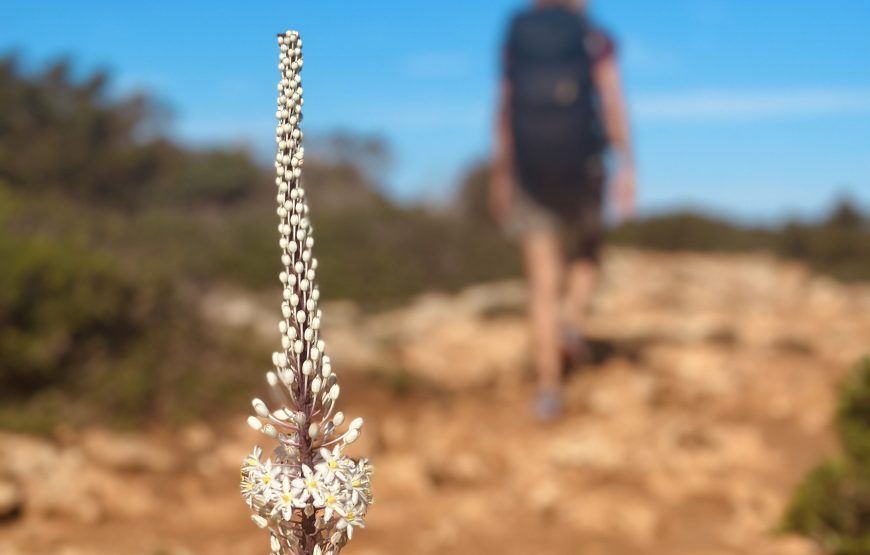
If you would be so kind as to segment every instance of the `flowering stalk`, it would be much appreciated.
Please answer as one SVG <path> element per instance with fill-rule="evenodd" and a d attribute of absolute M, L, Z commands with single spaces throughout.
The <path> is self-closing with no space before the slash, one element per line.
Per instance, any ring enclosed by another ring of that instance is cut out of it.
<path fill-rule="evenodd" d="M 272 355 L 274 370 L 267 372 L 266 377 L 272 393 L 273 407 L 257 398 L 252 403 L 255 414 L 248 418 L 249 426 L 278 442 L 273 452 L 263 463 L 263 450 L 258 445 L 244 461 L 241 471 L 241 492 L 253 512 L 252 521 L 271 532 L 271 550 L 274 555 L 337 555 L 352 536 L 354 528 L 364 526 L 364 518 L 372 498 L 370 488 L 371 465 L 364 459 L 356 461 L 343 454 L 344 448 L 359 437 L 363 419 L 356 418 L 344 428 L 344 413 L 334 411 L 339 394 L 339 386 L 319 334 L 322 313 L 318 308 L 319 290 L 315 280 L 317 261 L 312 255 L 313 239 L 305 193 L 300 180 L 303 163 L 302 132 L 299 127 L 303 103 L 300 71 L 303 65 L 301 50 L 302 41 L 297 32 L 289 31 L 279 36 L 281 81 L 278 85 L 276 177 L 281 257 L 284 268 L 279 277 L 283 286 L 282 319 L 279 323 L 282 349 Z"/>

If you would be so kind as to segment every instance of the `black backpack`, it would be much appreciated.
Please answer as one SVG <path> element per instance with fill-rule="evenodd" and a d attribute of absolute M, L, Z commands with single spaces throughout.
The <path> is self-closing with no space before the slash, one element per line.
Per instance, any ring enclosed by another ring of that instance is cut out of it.
<path fill-rule="evenodd" d="M 605 142 L 599 117 L 597 95 L 592 79 L 592 60 L 587 43 L 590 28 L 585 18 L 576 12 L 559 8 L 544 8 L 524 12 L 515 17 L 510 29 L 507 45 L 507 77 L 511 85 L 510 120 L 513 134 L 515 170 L 522 186 L 538 202 L 567 218 L 575 217 L 588 196 L 599 193 L 600 175 L 590 175 L 590 160 L 602 152 Z"/>

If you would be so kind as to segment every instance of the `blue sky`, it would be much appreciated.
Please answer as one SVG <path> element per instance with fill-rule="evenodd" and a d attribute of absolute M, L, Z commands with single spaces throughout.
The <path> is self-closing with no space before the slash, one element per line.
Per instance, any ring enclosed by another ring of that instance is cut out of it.
<path fill-rule="evenodd" d="M 306 131 L 311 135 L 341 129 L 382 136 L 390 142 L 396 159 L 388 176 L 389 191 L 401 199 L 444 199 L 465 168 L 488 153 L 499 45 L 508 15 L 525 3 L 517 0 L 470 0 L 350 2 L 309 1 L 173 1 L 125 2 L 97 0 L 6 2 L 0 18 L 0 52 L 18 51 L 32 67 L 67 53 L 82 72 L 102 67 L 112 70 L 117 91 L 149 89 L 174 110 L 173 134 L 193 143 L 245 143 L 264 159 L 271 156 L 276 71 L 275 31 L 298 28 L 305 40 Z M 870 32 L 870 1 L 849 0 L 593 0 L 593 14 L 617 36 L 633 122 L 640 177 L 640 205 L 645 212 L 690 205 L 751 219 L 777 218 L 792 214 L 816 214 L 844 193 L 870 204 Z"/>

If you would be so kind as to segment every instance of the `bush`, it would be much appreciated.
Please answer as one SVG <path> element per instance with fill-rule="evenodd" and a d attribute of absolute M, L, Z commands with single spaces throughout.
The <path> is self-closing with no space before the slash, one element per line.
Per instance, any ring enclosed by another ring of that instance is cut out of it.
<path fill-rule="evenodd" d="M 4 396 L 31 393 L 49 383 L 61 384 L 76 378 L 72 368 L 86 363 L 88 359 L 119 352 L 131 338 L 139 334 L 156 309 L 154 297 L 117 274 L 108 256 L 89 252 L 71 245 L 44 237 L 24 239 L 8 237 L 0 240 L 0 258 L 3 262 L 0 278 L 0 390 Z"/>
<path fill-rule="evenodd" d="M 113 425 L 139 424 L 155 419 L 173 419 L 215 413 L 223 401 L 242 397 L 258 375 L 249 371 L 256 363 L 265 363 L 265 355 L 255 351 L 247 336 L 220 335 L 199 318 L 195 299 L 188 299 L 178 293 L 179 288 L 164 275 L 122 265 L 114 255 L 79 243 L 74 234 L 56 235 L 47 232 L 22 234 L 10 232 L 9 226 L 0 226 L 0 423 L 0 427 L 29 431 L 46 431 L 61 423 L 71 424 L 110 417 Z M 0 186 L 0 203 L 21 206 Z"/>
<path fill-rule="evenodd" d="M 865 555 L 870 553 L 870 359 L 866 359 L 859 364 L 851 378 L 842 385 L 836 422 L 843 449 L 842 455 L 825 462 L 809 473 L 797 489 L 783 519 L 782 530 L 799 533 L 815 541 L 826 550 L 836 555 Z"/>

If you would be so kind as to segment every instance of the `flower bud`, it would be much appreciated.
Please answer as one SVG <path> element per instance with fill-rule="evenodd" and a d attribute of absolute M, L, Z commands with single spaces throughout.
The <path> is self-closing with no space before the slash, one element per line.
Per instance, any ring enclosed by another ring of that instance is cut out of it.
<path fill-rule="evenodd" d="M 250 427 L 256 431 L 261 431 L 263 426 L 262 422 L 258 418 L 254 416 L 248 416 L 247 422 Z"/>
<path fill-rule="evenodd" d="M 359 437 L 360 433 L 358 429 L 350 429 L 344 436 L 344 443 L 347 444 L 353 443 Z"/>
<path fill-rule="evenodd" d="M 268 417 L 270 412 L 266 404 L 262 400 L 258 398 L 254 398 L 252 401 L 252 405 L 255 411 L 259 416 L 264 417 Z"/>
<path fill-rule="evenodd" d="M 303 426 L 305 422 L 305 415 L 301 412 L 296 412 L 293 417 L 294 420 L 298 427 L 299 426 Z"/>
<path fill-rule="evenodd" d="M 292 418 L 292 413 L 288 413 L 285 409 L 281 408 L 273 412 L 272 415 L 275 418 L 282 421 L 288 421 Z"/>

